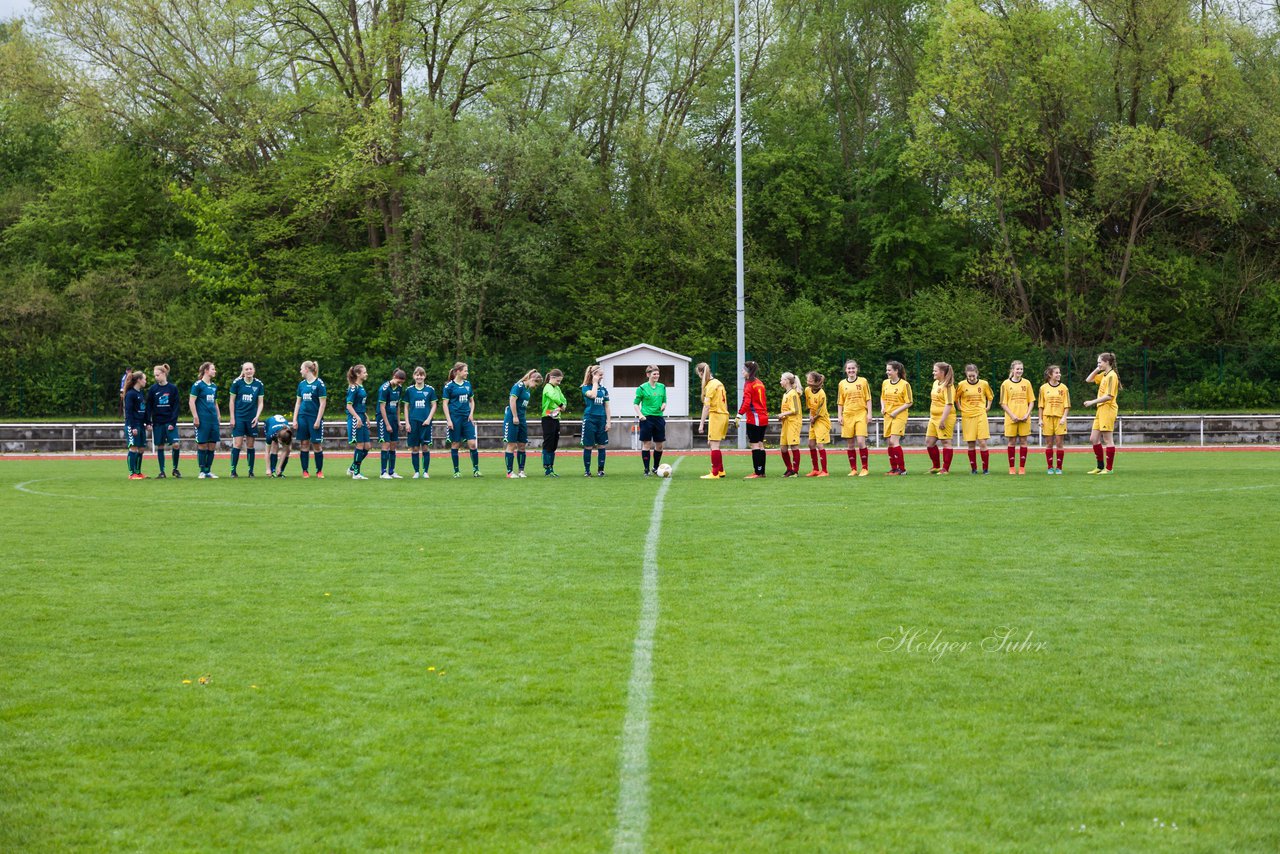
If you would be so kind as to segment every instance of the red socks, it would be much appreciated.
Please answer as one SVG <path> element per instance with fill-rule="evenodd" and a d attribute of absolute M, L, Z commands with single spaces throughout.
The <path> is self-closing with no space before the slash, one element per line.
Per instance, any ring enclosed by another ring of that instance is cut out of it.
<path fill-rule="evenodd" d="M 780 454 L 784 463 L 785 470 L 788 474 L 792 472 L 791 455 L 790 451 L 785 448 L 780 448 Z"/>
<path fill-rule="evenodd" d="M 1010 444 L 1007 448 L 1007 453 L 1009 466 L 1011 469 L 1015 467 L 1016 451 L 1016 445 Z"/>
<path fill-rule="evenodd" d="M 813 470 L 816 471 L 819 469 L 819 462 L 818 447 L 812 447 L 809 449 Z"/>
<path fill-rule="evenodd" d="M 1056 453 L 1056 468 L 1060 470 L 1063 464 L 1065 449 L 1063 448 L 1059 448 Z"/>
<path fill-rule="evenodd" d="M 848 459 L 851 470 L 856 471 L 857 469 L 857 448 L 848 448 L 847 453 Z"/>
<path fill-rule="evenodd" d="M 867 448 L 860 449 L 861 463 L 863 469 L 869 470 L 869 449 Z"/>
<path fill-rule="evenodd" d="M 901 446 L 889 447 L 889 455 L 892 469 L 900 471 L 905 471 L 905 452 Z"/>
<path fill-rule="evenodd" d="M 1095 456 L 1098 469 L 1102 469 L 1105 466 L 1103 445 L 1099 443 L 1092 445 Z"/>
<path fill-rule="evenodd" d="M 794 447 L 791 452 L 791 456 L 792 470 L 798 473 L 801 460 L 801 453 L 798 447 Z"/>
<path fill-rule="evenodd" d="M 940 468 L 940 454 L 939 449 L 936 445 L 927 447 L 927 451 L 934 469 Z"/>
<path fill-rule="evenodd" d="M 977 453 L 976 449 L 969 449 L 967 453 L 971 468 L 971 469 L 976 471 L 977 467 Z"/>
<path fill-rule="evenodd" d="M 820 465 L 821 471 L 825 473 L 828 471 L 827 465 L 827 453 L 825 448 L 819 448 L 818 453 L 819 453 Z"/>
<path fill-rule="evenodd" d="M 953 447 L 944 447 L 942 454 L 942 458 L 943 470 L 949 472 L 954 453 Z"/>
<path fill-rule="evenodd" d="M 1025 468 L 1029 447 L 1024 445 L 1019 447 L 1019 465 L 1021 468 Z"/>
<path fill-rule="evenodd" d="M 712 474 L 718 474 L 724 471 L 723 465 L 722 452 L 719 450 L 715 450 L 711 451 Z"/>
<path fill-rule="evenodd" d="M 1105 448 L 1106 464 L 1106 471 L 1112 471 L 1116 449 L 1115 446 L 1109 446 Z"/>
<path fill-rule="evenodd" d="M 989 450 L 981 450 L 982 469 L 985 473 L 989 468 L 989 460 L 990 454 Z"/>

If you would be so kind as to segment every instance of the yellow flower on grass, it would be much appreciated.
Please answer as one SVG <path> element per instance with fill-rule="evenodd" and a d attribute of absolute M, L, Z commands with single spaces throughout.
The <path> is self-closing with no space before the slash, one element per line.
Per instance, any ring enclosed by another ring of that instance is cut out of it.
<path fill-rule="evenodd" d="M 426 669 L 429 671 L 434 671 L 437 669 L 433 666 L 430 666 Z"/>
<path fill-rule="evenodd" d="M 208 685 L 211 681 L 211 675 L 206 674 L 199 677 L 199 684 L 204 685 Z"/>
<path fill-rule="evenodd" d="M 183 681 L 182 679 L 182 684 L 187 685 L 192 684 L 192 680 L 188 679 L 184 679 Z"/>

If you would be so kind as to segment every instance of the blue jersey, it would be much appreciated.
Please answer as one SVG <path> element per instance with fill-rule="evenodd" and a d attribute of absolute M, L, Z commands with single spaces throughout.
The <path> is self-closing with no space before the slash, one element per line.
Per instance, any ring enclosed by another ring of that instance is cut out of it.
<path fill-rule="evenodd" d="M 164 426 L 177 423 L 179 414 L 178 389 L 172 382 L 159 385 L 154 385 L 148 391 L 146 404 L 149 419 L 154 425 Z"/>
<path fill-rule="evenodd" d="M 420 390 L 416 385 L 406 387 L 404 394 L 408 413 L 408 421 L 420 424 L 425 422 L 431 410 L 432 403 L 437 399 L 436 393 L 433 387 L 425 384 Z"/>
<path fill-rule="evenodd" d="M 518 423 L 524 423 L 526 420 L 527 405 L 531 397 L 531 391 L 527 387 L 523 381 L 518 381 L 511 389 L 510 396 L 516 398 L 517 411 L 514 420 Z M 512 418 L 513 413 L 511 411 L 510 400 L 506 408 L 505 415 L 508 419 Z"/>
<path fill-rule="evenodd" d="M 603 386 L 597 387 L 595 400 L 585 394 L 592 389 L 590 385 L 582 385 L 581 389 L 584 401 L 583 419 L 592 418 L 605 419 L 605 405 L 609 398 L 608 390 Z"/>
<path fill-rule="evenodd" d="M 208 422 L 212 423 L 217 420 L 217 408 L 216 404 L 217 394 L 217 385 L 200 380 L 193 384 L 190 394 L 196 398 L 196 413 L 201 423 Z"/>
<path fill-rule="evenodd" d="M 145 425 L 147 421 L 146 404 L 146 399 L 142 392 L 131 388 L 125 393 L 124 404 L 125 427 L 132 429 L 139 428 Z"/>
<path fill-rule="evenodd" d="M 291 422 L 287 417 L 277 414 L 269 417 L 265 423 L 265 434 L 268 441 L 272 440 L 283 430 L 291 427 Z"/>
<path fill-rule="evenodd" d="M 470 416 L 473 391 L 470 381 L 464 381 L 460 383 L 455 380 L 447 383 L 444 388 L 443 396 L 447 403 L 451 420 L 456 421 L 466 421 Z"/>
<path fill-rule="evenodd" d="M 241 422 L 252 422 L 257 415 L 259 400 L 263 397 L 264 391 L 263 383 L 257 379 L 246 381 L 242 377 L 238 377 L 231 386 L 231 397 L 234 419 Z"/>
<path fill-rule="evenodd" d="M 300 421 L 305 421 L 313 424 L 319 413 L 320 401 L 327 396 L 327 391 L 324 383 L 319 377 L 312 381 L 300 381 L 297 390 L 297 396 L 300 401 L 298 416 Z"/>
<path fill-rule="evenodd" d="M 398 422 L 398 408 L 404 388 L 400 385 L 395 385 L 390 380 L 383 383 L 379 390 L 377 400 L 381 404 L 385 404 L 387 423 Z M 381 411 L 383 407 L 380 404 L 378 417 L 382 419 Z"/>
<path fill-rule="evenodd" d="M 367 393 L 363 387 L 359 385 L 349 386 L 346 400 L 356 412 L 361 416 L 363 420 L 367 421 L 366 410 Z"/>

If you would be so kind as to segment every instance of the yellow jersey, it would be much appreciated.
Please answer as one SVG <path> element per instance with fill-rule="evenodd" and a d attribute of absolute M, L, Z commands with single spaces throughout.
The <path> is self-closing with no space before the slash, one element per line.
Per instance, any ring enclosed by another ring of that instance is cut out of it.
<path fill-rule="evenodd" d="M 865 417 L 868 404 L 871 399 L 871 394 L 869 384 L 865 377 L 859 377 L 852 382 L 845 380 L 841 380 L 838 387 L 838 404 L 844 417 L 853 418 Z"/>
<path fill-rule="evenodd" d="M 909 407 L 913 402 L 912 392 L 910 384 L 904 379 L 893 381 L 887 379 L 882 382 L 881 394 L 882 412 L 887 414 L 893 410 L 905 405 Z"/>
<path fill-rule="evenodd" d="M 801 400 L 799 390 L 792 389 L 784 392 L 780 406 L 780 416 L 781 421 L 783 426 L 802 420 L 803 414 L 801 408 Z M 789 410 L 791 413 L 784 416 L 781 413 Z"/>
<path fill-rule="evenodd" d="M 827 401 L 825 390 L 820 389 L 815 392 L 812 388 L 805 387 L 805 401 L 810 414 L 811 424 L 830 424 L 830 419 L 827 407 Z"/>
<path fill-rule="evenodd" d="M 707 383 L 703 392 L 703 403 L 709 406 L 709 415 L 728 415 L 726 391 L 722 382 L 713 378 Z"/>
<path fill-rule="evenodd" d="M 972 384 L 966 379 L 956 384 L 955 393 L 955 401 L 962 417 L 967 418 L 982 416 L 987 410 L 988 406 L 994 395 L 989 383 L 981 378 Z"/>
<path fill-rule="evenodd" d="M 1035 402 L 1032 384 L 1025 377 L 1017 382 L 1007 379 L 1002 384 L 1001 389 L 1000 402 L 1002 406 L 1007 406 L 1013 417 L 1020 418 L 1027 416 Z"/>
<path fill-rule="evenodd" d="M 1112 400 L 1097 405 L 1099 409 L 1118 409 L 1118 401 L 1119 383 L 1118 376 L 1114 370 L 1095 376 L 1094 382 L 1098 384 L 1098 397 L 1110 395 Z"/>
<path fill-rule="evenodd" d="M 1046 382 L 1039 388 L 1038 405 L 1042 417 L 1061 418 L 1070 407 L 1070 395 L 1066 385 L 1060 382 L 1056 385 Z"/>
<path fill-rule="evenodd" d="M 945 406 L 954 404 L 954 386 L 935 380 L 932 386 L 930 404 L 930 415 L 936 417 L 942 416 Z M 950 415 L 955 416 L 954 406 Z"/>

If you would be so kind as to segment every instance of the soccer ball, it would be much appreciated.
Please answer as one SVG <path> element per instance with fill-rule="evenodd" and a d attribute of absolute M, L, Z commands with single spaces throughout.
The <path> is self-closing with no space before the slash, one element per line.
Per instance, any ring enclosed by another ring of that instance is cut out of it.
<path fill-rule="evenodd" d="M 656 473 L 658 477 L 667 478 L 671 476 L 672 468 L 669 464 L 664 463 L 657 466 Z"/>

